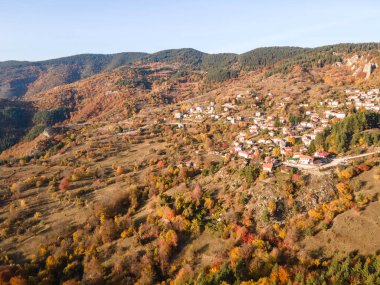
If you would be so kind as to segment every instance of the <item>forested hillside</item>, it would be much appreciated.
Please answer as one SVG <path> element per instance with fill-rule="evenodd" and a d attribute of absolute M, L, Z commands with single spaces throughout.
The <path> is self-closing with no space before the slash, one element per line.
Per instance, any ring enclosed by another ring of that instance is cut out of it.
<path fill-rule="evenodd" d="M 352 44 L 346 43 L 348 44 L 341 44 L 324 46 L 311 49 L 307 49 L 293 56 L 281 63 L 276 67 L 267 72 L 267 77 L 277 73 L 287 73 L 291 71 L 294 66 L 298 65 L 305 68 L 316 67 L 322 67 L 327 64 L 332 64 L 338 62 L 342 62 L 343 58 L 342 58 L 341 54 L 348 53 L 352 53 L 362 51 L 368 51 L 380 48 L 380 43 L 368 43 Z"/>
<path fill-rule="evenodd" d="M 372 112 L 359 112 L 351 115 L 339 122 L 333 124 L 331 128 L 327 128 L 322 132 L 317 135 L 314 143 L 316 148 L 321 148 L 337 153 L 344 152 L 356 145 L 360 145 L 364 144 L 371 145 L 378 145 L 380 141 L 380 135 L 379 131 L 380 125 L 380 114 Z M 373 129 L 373 132 L 369 131 Z"/>
<path fill-rule="evenodd" d="M 34 113 L 33 109 L 30 104 L 18 102 L 11 102 L 4 100 L 0 100 L 0 152 L 13 145 L 25 134 L 25 130 L 31 125 L 31 119 Z"/>
<path fill-rule="evenodd" d="M 35 62 L 24 62 L 12 61 L 0 62 L 0 98 L 18 98 L 28 93 L 32 94 L 52 88 L 56 86 L 74 82 L 93 75 L 103 71 L 109 70 L 120 66 L 128 64 L 145 56 L 145 53 L 120 53 L 111 55 L 89 54 L 78 55 L 50 60 Z"/>
<path fill-rule="evenodd" d="M 379 43 L 367 43 L 363 44 L 341 44 L 316 48 L 284 47 L 268 47 L 255 49 L 240 55 L 231 53 L 209 54 L 190 48 L 165 50 L 151 54 L 135 52 L 130 52 L 107 55 L 97 54 L 84 54 L 37 62 L 17 61 L 10 61 L 0 62 L 0 98 L 18 98 L 28 94 L 34 94 L 61 85 L 74 82 L 93 75 L 125 65 L 141 61 L 148 63 L 157 62 L 175 63 L 206 71 L 212 70 L 213 73 L 223 72 L 230 69 L 237 71 L 241 70 L 250 71 L 269 66 L 281 61 L 276 67 L 267 72 L 267 77 L 280 72 L 286 73 L 296 65 L 300 65 L 304 67 L 319 66 L 341 61 L 342 59 L 339 53 L 371 50 L 379 47 Z"/>

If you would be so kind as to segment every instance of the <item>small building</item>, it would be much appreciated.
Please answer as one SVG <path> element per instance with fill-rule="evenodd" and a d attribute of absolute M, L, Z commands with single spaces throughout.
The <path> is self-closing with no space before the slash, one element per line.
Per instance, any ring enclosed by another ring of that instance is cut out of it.
<path fill-rule="evenodd" d="M 182 119 L 183 117 L 183 113 L 179 112 L 175 112 L 177 113 L 174 113 L 174 118 L 177 119 Z"/>
<path fill-rule="evenodd" d="M 346 117 L 346 114 L 341 112 L 340 113 L 336 113 L 335 116 L 337 118 L 342 119 Z"/>
<path fill-rule="evenodd" d="M 315 152 L 314 155 L 314 157 L 321 158 L 328 158 L 330 155 L 330 153 L 325 151 L 318 151 L 320 152 Z"/>
<path fill-rule="evenodd" d="M 265 172 L 269 172 L 270 174 L 273 170 L 273 166 L 274 167 L 273 163 L 264 163 L 263 166 L 263 171 Z"/>
<path fill-rule="evenodd" d="M 241 158 L 249 159 L 251 155 L 250 154 L 249 152 L 245 151 L 239 151 L 238 154 L 238 156 L 243 157 Z"/>
<path fill-rule="evenodd" d="M 311 164 L 313 161 L 313 157 L 311 156 L 306 155 L 302 155 L 300 156 L 299 157 L 299 163 L 305 165 Z"/>
<path fill-rule="evenodd" d="M 199 106 L 197 106 L 196 109 L 196 111 L 200 113 L 203 112 L 203 107 Z"/>

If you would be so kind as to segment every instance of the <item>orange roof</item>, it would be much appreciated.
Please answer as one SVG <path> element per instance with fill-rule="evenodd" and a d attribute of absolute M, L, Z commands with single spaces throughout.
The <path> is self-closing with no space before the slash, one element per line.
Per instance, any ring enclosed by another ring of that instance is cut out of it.
<path fill-rule="evenodd" d="M 271 168 L 269 169 L 273 168 L 273 163 L 265 163 L 267 164 L 263 164 L 263 168 Z"/>

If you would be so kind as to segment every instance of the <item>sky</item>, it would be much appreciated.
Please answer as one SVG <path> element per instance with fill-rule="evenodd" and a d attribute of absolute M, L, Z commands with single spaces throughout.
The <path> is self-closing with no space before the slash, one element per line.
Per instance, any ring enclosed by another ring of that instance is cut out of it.
<path fill-rule="evenodd" d="M 379 0 L 211 0 L 55 0 L 0 0 L 0 61 L 11 60 L 28 60 L 32 61 L 48 59 L 84 53 L 112 53 L 132 51 L 147 52 L 154 52 L 165 49 L 190 47 L 209 53 L 218 53 L 225 52 L 242 53 L 258 47 L 269 46 L 293 46 L 312 47 L 345 42 L 380 42 Z"/>

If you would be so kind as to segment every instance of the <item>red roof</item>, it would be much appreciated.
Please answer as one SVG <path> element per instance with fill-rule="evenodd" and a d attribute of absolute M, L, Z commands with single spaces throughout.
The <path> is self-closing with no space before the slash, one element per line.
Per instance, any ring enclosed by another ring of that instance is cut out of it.
<path fill-rule="evenodd" d="M 263 168 L 270 169 L 274 168 L 273 167 L 273 163 L 265 163 L 267 164 L 263 164 Z"/>
<path fill-rule="evenodd" d="M 329 153 L 325 151 L 320 151 L 322 152 L 316 152 L 315 155 L 317 157 L 326 157 L 330 155 Z"/>

